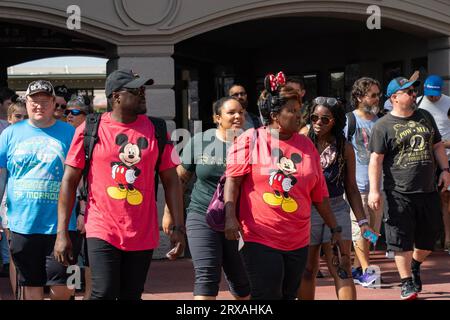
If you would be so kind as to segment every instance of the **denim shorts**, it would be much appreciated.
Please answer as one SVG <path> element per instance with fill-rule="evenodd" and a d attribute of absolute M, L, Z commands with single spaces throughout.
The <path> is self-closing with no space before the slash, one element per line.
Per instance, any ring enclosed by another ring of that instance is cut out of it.
<path fill-rule="evenodd" d="M 352 232 L 350 214 L 350 207 L 341 195 L 337 197 L 331 198 L 330 197 L 329 201 L 332 211 L 335 216 L 338 225 L 342 226 L 342 232 L 341 234 L 342 240 L 352 240 Z M 331 232 L 329 228 L 325 223 L 320 215 L 313 205 L 311 212 L 311 224 L 310 245 L 319 245 L 319 244 L 331 242 Z"/>

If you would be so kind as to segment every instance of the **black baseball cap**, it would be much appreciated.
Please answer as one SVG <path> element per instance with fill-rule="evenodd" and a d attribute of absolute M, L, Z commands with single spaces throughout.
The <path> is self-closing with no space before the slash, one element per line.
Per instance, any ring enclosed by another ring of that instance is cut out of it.
<path fill-rule="evenodd" d="M 154 79 L 144 78 L 140 78 L 139 75 L 135 74 L 130 70 L 126 69 L 121 69 L 113 72 L 107 77 L 105 87 L 105 93 L 108 98 L 113 94 L 111 93 L 118 91 L 123 88 L 127 88 L 132 89 L 139 88 L 145 85 L 151 85 L 154 83 Z"/>
<path fill-rule="evenodd" d="M 55 91 L 53 86 L 50 81 L 44 80 L 37 80 L 32 82 L 28 85 L 28 87 L 25 96 L 27 97 L 33 95 L 37 93 L 45 93 L 49 95 L 54 97 L 55 95 Z"/>

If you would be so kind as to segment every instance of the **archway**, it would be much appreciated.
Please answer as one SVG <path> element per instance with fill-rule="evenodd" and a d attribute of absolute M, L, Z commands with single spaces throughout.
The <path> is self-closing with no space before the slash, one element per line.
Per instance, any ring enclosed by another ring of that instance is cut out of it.
<path fill-rule="evenodd" d="M 362 15 L 346 14 L 339 12 L 330 13 L 334 18 L 324 17 L 324 12 L 308 13 L 306 17 L 293 12 L 289 15 L 258 19 L 229 25 L 204 33 L 178 43 L 175 47 L 175 56 L 177 75 L 176 87 L 177 99 L 177 119 L 179 125 L 185 125 L 191 120 L 202 120 L 206 127 L 212 126 L 211 119 L 211 102 L 226 94 L 229 87 L 233 82 L 243 83 L 248 90 L 251 111 L 255 111 L 256 100 L 262 86 L 262 80 L 265 74 L 282 70 L 289 75 L 303 76 L 307 83 L 307 99 L 320 95 L 342 96 L 348 99 L 352 84 L 360 76 L 370 76 L 380 80 L 384 88 L 392 77 L 399 75 L 409 75 L 415 70 L 421 70 L 421 78 L 426 77 L 428 66 L 428 44 L 430 37 L 442 37 L 442 33 L 423 27 L 410 28 L 410 24 L 403 21 L 384 20 L 382 30 L 369 30 Z M 188 120 L 187 108 L 191 117 Z M 392 27 L 384 26 L 388 22 Z"/>

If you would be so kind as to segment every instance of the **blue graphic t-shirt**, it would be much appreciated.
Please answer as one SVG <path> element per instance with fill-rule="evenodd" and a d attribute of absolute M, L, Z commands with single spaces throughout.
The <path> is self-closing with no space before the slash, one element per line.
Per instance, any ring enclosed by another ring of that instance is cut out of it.
<path fill-rule="evenodd" d="M 368 167 L 370 159 L 369 142 L 373 127 L 378 118 L 376 115 L 372 120 L 367 120 L 363 119 L 356 114 L 356 111 L 353 111 L 356 121 L 356 127 L 351 142 L 354 149 L 356 161 L 356 180 L 358 187 L 359 191 L 365 193 L 369 192 L 369 186 Z M 348 135 L 348 130 L 347 125 L 344 129 L 344 133 L 347 138 Z"/>
<path fill-rule="evenodd" d="M 63 175 L 65 158 L 70 146 L 75 129 L 70 125 L 57 120 L 54 125 L 48 128 L 38 128 L 31 126 L 26 120 L 6 128 L 0 136 L 0 168 L 7 168 L 7 192 L 8 226 L 14 232 L 24 234 L 56 234 L 57 228 L 57 206 L 61 182 Z M 73 212 L 69 226 L 69 230 L 76 231 L 76 218 Z"/>

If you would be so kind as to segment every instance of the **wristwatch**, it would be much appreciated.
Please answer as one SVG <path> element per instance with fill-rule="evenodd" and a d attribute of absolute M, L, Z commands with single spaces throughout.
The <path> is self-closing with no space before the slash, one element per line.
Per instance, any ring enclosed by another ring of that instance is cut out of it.
<path fill-rule="evenodd" d="M 330 229 L 330 230 L 332 234 L 337 233 L 341 233 L 342 231 L 342 227 L 339 225 L 335 226 L 337 227 L 331 228 Z"/>
<path fill-rule="evenodd" d="M 186 229 L 185 226 L 178 226 L 174 225 L 173 227 L 172 225 L 171 231 L 175 232 L 176 231 L 180 232 L 184 234 L 186 233 Z"/>
<path fill-rule="evenodd" d="M 441 169 L 443 171 L 449 172 L 450 174 L 450 168 L 449 167 Z"/>

